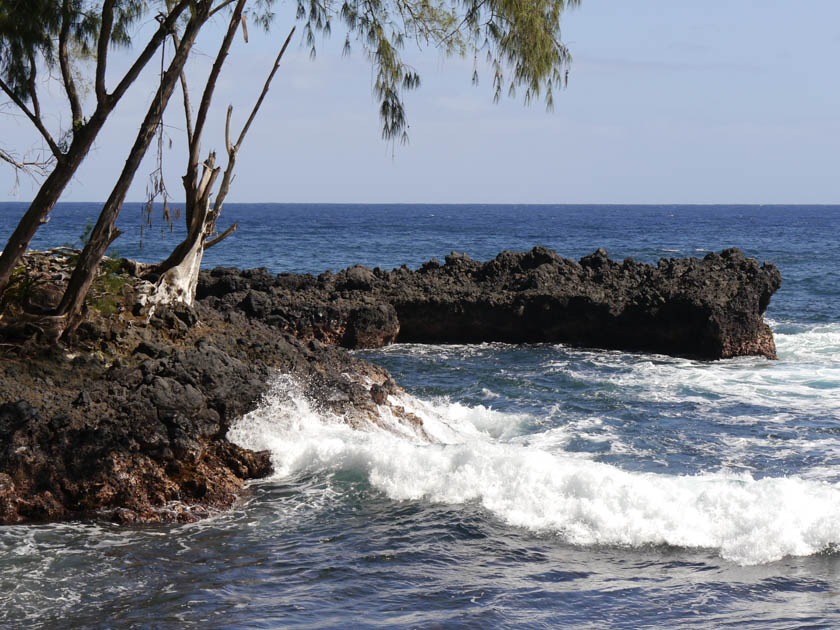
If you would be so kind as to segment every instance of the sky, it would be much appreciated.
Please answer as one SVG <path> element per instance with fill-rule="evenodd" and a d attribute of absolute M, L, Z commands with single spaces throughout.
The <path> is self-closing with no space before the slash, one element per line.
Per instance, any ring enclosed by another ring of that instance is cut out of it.
<path fill-rule="evenodd" d="M 228 202 L 328 203 L 385 203 L 840 204 L 840 85 L 837 64 L 840 59 L 840 1 L 808 0 L 796 3 L 767 0 L 582 0 L 581 6 L 563 14 L 562 37 L 574 56 L 567 88 L 557 95 L 552 113 L 540 101 L 524 107 L 521 98 L 492 103 L 492 75 L 481 67 L 479 86 L 472 86 L 473 59 L 444 58 L 439 51 L 407 46 L 403 54 L 421 73 L 422 86 L 405 97 L 410 143 L 393 145 L 382 140 L 370 66 L 358 45 L 347 58 L 340 55 L 343 34 L 337 27 L 313 60 L 297 35 L 283 60 L 267 100 L 242 149 Z M 234 105 L 234 128 L 242 124 L 293 21 L 292 7 L 284 7 L 267 36 L 252 28 L 248 45 L 238 38 L 219 84 L 203 150 L 223 149 L 224 110 L 229 103 Z M 102 201 L 111 190 L 156 85 L 158 58 L 123 100 L 65 194 L 62 201 Z M 166 116 L 164 169 L 168 190 L 177 201 L 183 198 L 179 180 L 184 169 L 183 114 L 174 98 Z M 3 142 L 19 151 L 39 143 L 28 122 L 7 107 L 0 114 Z M 224 28 L 221 21 L 206 32 L 187 71 L 199 84 Z M 25 201 L 34 197 L 38 183 L 24 178 L 16 185 L 11 170 L 0 166 L 0 200 Z M 54 129 L 70 117 L 59 90 L 44 84 L 42 99 Z M 127 200 L 142 201 L 154 163 L 148 158 L 138 173 Z M 129 59 L 123 52 L 112 63 L 110 84 Z"/>

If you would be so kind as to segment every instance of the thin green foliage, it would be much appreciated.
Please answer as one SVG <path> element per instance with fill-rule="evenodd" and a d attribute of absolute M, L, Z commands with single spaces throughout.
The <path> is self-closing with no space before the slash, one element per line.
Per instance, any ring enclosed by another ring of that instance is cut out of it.
<path fill-rule="evenodd" d="M 81 0 L 0 0 L 0 75 L 15 95 L 25 102 L 30 101 L 34 92 L 36 75 L 40 64 L 51 70 L 58 64 L 57 42 L 62 26 L 67 25 L 69 39 L 74 49 L 73 59 L 78 62 L 91 59 L 95 53 L 101 25 L 101 1 Z M 123 48 L 131 46 L 131 33 L 138 20 L 157 5 L 163 6 L 163 2 L 151 2 L 147 0 L 117 0 L 114 5 L 114 17 L 110 40 L 111 46 Z"/>
<path fill-rule="evenodd" d="M 96 279 L 87 298 L 88 305 L 98 311 L 104 316 L 110 316 L 115 312 L 123 297 L 123 292 L 129 277 L 123 271 L 123 260 L 112 254 L 101 261 Z"/>
<path fill-rule="evenodd" d="M 0 297 L 0 315 L 21 312 L 25 303 L 29 300 L 37 286 L 44 280 L 33 277 L 26 266 L 22 265 L 15 268 L 11 276 L 9 284 L 6 290 Z"/>
<path fill-rule="evenodd" d="M 565 86 L 572 55 L 560 38 L 560 17 L 565 8 L 580 5 L 580 0 L 399 0 L 298 0 L 297 18 L 304 22 L 304 41 L 314 57 L 317 33 L 330 34 L 334 19 L 342 20 L 346 28 L 344 52 L 350 51 L 354 41 L 362 46 L 374 66 L 373 91 L 379 103 L 383 139 L 406 139 L 407 122 L 403 99 L 404 92 L 420 87 L 420 77 L 416 70 L 402 60 L 401 52 L 408 40 L 422 47 L 434 47 L 448 55 L 485 55 L 493 75 L 493 99 L 498 101 L 503 91 L 514 97 L 518 88 L 524 88 L 523 100 L 526 104 L 543 97 L 548 110 L 553 108 L 555 91 Z M 478 84 L 477 63 L 472 78 Z"/>

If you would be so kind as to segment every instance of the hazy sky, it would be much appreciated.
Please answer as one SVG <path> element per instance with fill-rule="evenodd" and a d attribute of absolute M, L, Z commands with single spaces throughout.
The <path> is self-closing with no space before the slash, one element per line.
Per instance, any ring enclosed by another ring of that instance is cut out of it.
<path fill-rule="evenodd" d="M 555 111 L 547 114 L 542 102 L 524 108 L 521 99 L 492 104 L 491 76 L 486 71 L 478 88 L 471 85 L 472 59 L 443 59 L 437 51 L 408 47 L 404 54 L 420 71 L 424 84 L 406 97 L 410 144 L 395 147 L 382 141 L 369 64 L 359 48 L 346 59 L 338 54 L 344 35 L 336 28 L 313 62 L 296 37 L 286 56 L 262 112 L 243 148 L 229 201 L 309 202 L 558 203 L 840 203 L 840 1 L 808 0 L 797 3 L 768 0 L 583 0 L 581 7 L 564 14 L 563 37 L 574 57 L 568 88 L 556 98 Z M 93 201 L 105 199 L 118 173 L 155 86 L 154 70 L 127 96 L 62 200 Z M 250 106 L 291 23 L 281 17 L 269 37 L 255 33 L 247 46 L 238 38 L 214 102 L 217 114 L 204 148 L 222 148 L 223 110 L 232 101 L 240 122 Z M 181 199 L 183 115 L 171 105 L 166 120 L 174 148 L 165 150 L 167 183 L 175 199 Z M 19 148 L 37 141 L 24 119 L 3 115 L 3 141 Z M 36 189 L 24 179 L 16 192 L 10 170 L 0 166 L 0 199 L 30 199 Z M 200 44 L 200 54 L 190 67 L 195 75 L 207 62 L 222 28 L 221 23 Z M 152 163 L 146 160 L 128 198 L 142 201 Z M 55 121 L 70 117 L 56 89 Z"/>

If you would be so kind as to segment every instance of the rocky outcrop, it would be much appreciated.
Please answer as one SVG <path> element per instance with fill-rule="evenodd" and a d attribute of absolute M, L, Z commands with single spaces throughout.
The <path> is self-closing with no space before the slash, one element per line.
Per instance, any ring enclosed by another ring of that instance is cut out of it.
<path fill-rule="evenodd" d="M 422 422 L 394 403 L 390 395 L 400 391 L 385 370 L 353 357 L 342 349 L 315 341 L 304 341 L 239 312 L 220 313 L 205 306 L 158 308 L 150 319 L 145 312 L 133 312 L 130 281 L 126 280 L 121 295 L 109 294 L 105 316 L 93 306 L 69 345 L 38 345 L 37 340 L 10 339 L 27 332 L 13 326 L 0 330 L 7 342 L 0 345 L 0 524 L 103 517 L 121 523 L 195 520 L 231 506 L 248 479 L 267 476 L 273 468 L 268 453 L 257 453 L 238 447 L 225 438 L 231 423 L 258 405 L 276 373 L 291 375 L 309 400 L 354 426 L 380 422 L 382 406 L 388 406 L 387 417 L 400 419 L 422 436 Z M 47 289 L 54 262 L 38 258 L 29 268 L 43 270 L 35 285 Z"/>
<path fill-rule="evenodd" d="M 380 347 L 395 342 L 399 329 L 399 322 L 393 305 L 366 293 L 372 291 L 376 277 L 373 271 L 356 265 L 335 276 L 328 272 L 319 276 L 287 274 L 273 275 L 263 268 L 249 270 L 221 267 L 200 274 L 197 296 L 205 305 L 225 313 L 238 312 L 302 339 L 316 339 L 325 343 L 350 348 Z"/>
<path fill-rule="evenodd" d="M 296 275 L 219 268 L 202 274 L 195 307 L 157 308 L 152 317 L 136 300 L 142 287 L 109 262 L 91 293 L 86 318 L 67 345 L 41 344 L 27 317 L 13 317 L 15 312 L 53 307 L 68 273 L 63 255 L 28 254 L 26 280 L 18 285 L 0 329 L 0 524 L 98 517 L 125 523 L 195 520 L 231 505 L 248 479 L 265 476 L 272 470 L 269 455 L 239 448 L 225 438 L 231 423 L 258 404 L 276 373 L 289 374 L 309 400 L 353 426 L 365 426 L 392 417 L 417 436 L 424 436 L 422 422 L 395 402 L 400 391 L 387 372 L 336 347 L 377 347 L 396 341 L 433 342 L 560 342 L 583 346 L 639 350 L 711 359 L 753 354 L 775 357 L 774 338 L 761 317 L 781 281 L 776 267 L 747 259 L 736 248 L 698 259 L 661 260 L 658 265 L 611 261 L 602 249 L 576 262 L 564 259 L 540 246 L 526 253 L 504 252 L 485 264 L 454 253 L 442 265 L 433 260 L 414 272 L 404 267 L 388 272 L 356 266 L 336 274 Z"/>
<path fill-rule="evenodd" d="M 453 252 L 442 265 L 433 259 L 415 272 L 404 267 L 388 272 L 356 266 L 336 274 L 272 276 L 264 270 L 241 271 L 219 268 L 202 274 L 198 296 L 215 309 L 237 311 L 304 338 L 315 338 L 353 348 L 376 347 L 395 341 L 428 343 L 525 342 L 551 342 L 599 348 L 643 351 L 707 359 L 759 354 L 775 359 L 775 343 L 762 315 L 782 281 L 776 266 L 745 258 L 738 248 L 709 254 L 703 259 L 661 259 L 656 266 L 627 259 L 616 263 L 602 248 L 578 261 L 564 259 L 548 248 L 537 247 L 528 252 L 504 252 L 485 264 Z"/>

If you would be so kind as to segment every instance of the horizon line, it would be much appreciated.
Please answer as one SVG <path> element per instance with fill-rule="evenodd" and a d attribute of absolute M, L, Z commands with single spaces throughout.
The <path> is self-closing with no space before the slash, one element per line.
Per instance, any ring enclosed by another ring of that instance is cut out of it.
<path fill-rule="evenodd" d="M 326 202 L 274 201 L 232 201 L 224 205 L 274 205 L 297 206 L 306 205 L 377 206 L 533 206 L 615 206 L 638 207 L 663 206 L 717 207 L 722 206 L 779 207 L 798 207 L 809 206 L 840 207 L 840 202 L 716 202 L 712 203 L 694 202 L 427 202 L 423 201 L 415 202 L 384 202 L 380 201 L 372 202 L 344 202 L 330 201 Z M 60 201 L 55 205 L 72 204 L 104 204 L 104 201 Z M 1 201 L 5 204 L 31 204 L 31 201 Z M 124 204 L 136 205 L 148 203 L 144 201 L 125 201 Z M 172 205 L 185 205 L 185 201 L 168 201 Z M 155 201 L 155 205 L 162 205 L 164 203 Z"/>

